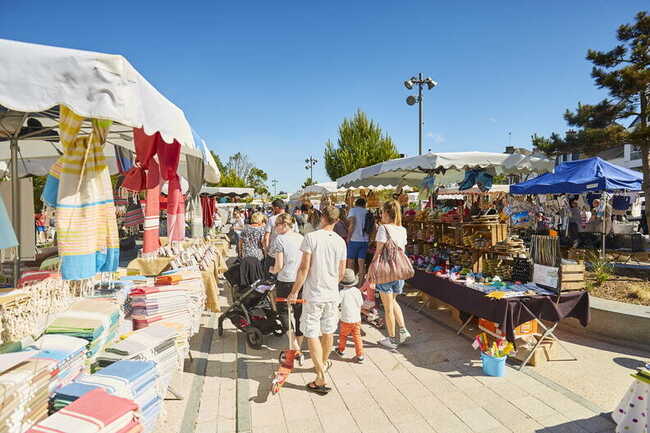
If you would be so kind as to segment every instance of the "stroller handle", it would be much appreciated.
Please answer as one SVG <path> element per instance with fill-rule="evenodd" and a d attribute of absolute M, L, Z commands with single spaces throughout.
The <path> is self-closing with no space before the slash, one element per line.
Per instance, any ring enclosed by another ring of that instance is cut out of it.
<path fill-rule="evenodd" d="M 306 300 L 302 299 L 298 299 L 291 301 L 288 300 L 288 298 L 282 297 L 276 297 L 275 300 L 276 302 L 280 302 L 295 303 L 304 304 Z"/>

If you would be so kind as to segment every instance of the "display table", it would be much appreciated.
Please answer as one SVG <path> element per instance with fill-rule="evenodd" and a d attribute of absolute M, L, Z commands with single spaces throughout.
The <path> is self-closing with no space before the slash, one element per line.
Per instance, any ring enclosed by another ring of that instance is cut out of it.
<path fill-rule="evenodd" d="M 579 319 L 583 326 L 587 326 L 590 320 L 589 301 L 589 294 L 585 291 L 562 292 L 558 302 L 556 296 L 544 296 L 540 295 L 502 299 L 494 299 L 486 297 L 483 293 L 456 282 L 422 271 L 416 270 L 413 278 L 408 281 L 413 287 L 462 311 L 500 324 L 502 330 L 509 341 L 514 341 L 514 329 L 523 323 L 536 319 L 544 320 L 556 323 L 565 318 L 572 317 Z"/>
<path fill-rule="evenodd" d="M 497 299 L 489 298 L 483 293 L 468 287 L 463 284 L 422 271 L 416 270 L 413 278 L 407 281 L 411 286 L 458 309 L 471 315 L 457 332 L 460 333 L 473 317 L 479 317 L 499 324 L 508 341 L 515 342 L 515 328 L 528 321 L 535 320 L 544 331 L 541 337 L 528 356 L 522 363 L 521 368 L 525 366 L 538 348 L 540 348 L 545 339 L 556 341 L 570 354 L 571 353 L 553 333 L 561 319 L 569 317 L 577 318 L 583 326 L 587 326 L 590 320 L 589 296 L 586 291 L 563 292 L 560 296 L 539 295 Z M 552 326 L 548 327 L 541 320 L 552 322 Z"/>
<path fill-rule="evenodd" d="M 644 433 L 648 431 L 648 417 L 650 417 L 650 382 L 646 382 L 639 379 L 635 379 L 617 407 L 613 410 L 612 417 L 617 424 L 616 433 Z"/>

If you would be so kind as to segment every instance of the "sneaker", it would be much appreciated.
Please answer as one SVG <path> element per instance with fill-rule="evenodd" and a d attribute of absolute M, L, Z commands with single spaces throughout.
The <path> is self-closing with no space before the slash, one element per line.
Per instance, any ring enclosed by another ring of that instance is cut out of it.
<path fill-rule="evenodd" d="M 379 344 L 389 349 L 393 350 L 397 349 L 397 344 L 395 344 L 391 338 L 387 337 L 378 342 L 378 344 Z"/>
<path fill-rule="evenodd" d="M 411 338 L 411 335 L 409 331 L 405 328 L 401 328 L 399 334 L 398 341 L 399 339 L 399 344 L 403 344 L 404 343 L 409 339 Z"/>
<path fill-rule="evenodd" d="M 335 348 L 334 351 L 339 357 L 343 357 L 344 355 L 344 353 L 337 348 Z"/>
<path fill-rule="evenodd" d="M 365 359 L 364 356 L 358 356 L 356 357 L 355 358 L 355 362 L 359 364 L 363 364 Z"/>

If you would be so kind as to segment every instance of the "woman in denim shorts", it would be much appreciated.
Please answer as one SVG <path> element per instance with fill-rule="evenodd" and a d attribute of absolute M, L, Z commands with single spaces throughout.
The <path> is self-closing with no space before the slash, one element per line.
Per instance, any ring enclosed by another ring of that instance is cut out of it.
<path fill-rule="evenodd" d="M 376 285 L 376 291 L 380 293 L 385 312 L 385 318 L 386 328 L 388 336 L 378 342 L 381 345 L 391 349 L 396 349 L 398 345 L 403 343 L 411 336 L 405 325 L 403 314 L 400 306 L 396 300 L 397 295 L 401 294 L 403 290 L 404 284 L 404 280 L 399 280 Z M 399 203 L 395 200 L 390 200 L 385 202 L 382 208 L 382 225 L 378 228 L 375 240 L 376 242 L 376 249 L 373 261 L 378 259 L 382 251 L 384 245 L 388 240 L 389 236 L 398 247 L 404 250 L 407 242 L 407 235 L 406 230 L 401 224 L 401 208 Z M 396 323 L 400 333 L 396 336 Z"/>

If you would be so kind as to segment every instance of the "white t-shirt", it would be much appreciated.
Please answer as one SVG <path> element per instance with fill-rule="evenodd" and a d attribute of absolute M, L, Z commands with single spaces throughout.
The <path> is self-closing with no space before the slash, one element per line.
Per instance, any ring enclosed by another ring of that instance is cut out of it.
<path fill-rule="evenodd" d="M 268 218 L 267 223 L 265 227 L 265 233 L 270 233 L 269 238 L 269 244 L 268 242 L 269 248 L 272 246 L 275 239 L 278 235 L 275 229 L 276 220 L 279 214 L 271 216 L 272 217 Z M 295 233 L 299 233 L 299 231 L 296 223 L 293 224 L 293 230 Z"/>
<path fill-rule="evenodd" d="M 270 248 L 270 254 L 274 255 L 279 252 L 283 252 L 283 267 L 277 276 L 278 281 L 283 282 L 294 282 L 302 259 L 302 251 L 300 250 L 303 240 L 303 236 L 297 233 L 288 232 L 277 236 Z"/>
<path fill-rule="evenodd" d="M 388 237 L 386 231 L 387 229 L 391 238 L 396 245 L 404 251 L 407 243 L 407 232 L 404 227 L 391 224 L 386 224 L 384 225 L 380 225 L 378 229 L 376 234 L 375 241 L 384 243 L 388 241 Z"/>
<path fill-rule="evenodd" d="M 348 218 L 354 217 L 354 230 L 349 241 L 354 242 L 368 242 L 369 238 L 368 234 L 364 233 L 363 228 L 365 223 L 365 219 L 368 212 L 368 210 L 364 208 L 360 207 L 353 207 L 348 214 Z"/>
<path fill-rule="evenodd" d="M 361 322 L 361 307 L 363 303 L 362 295 L 359 289 L 355 287 L 343 288 L 339 293 L 341 311 L 340 320 L 346 323 L 356 323 Z"/>
<path fill-rule="evenodd" d="M 339 263 L 346 260 L 347 254 L 346 244 L 340 236 L 333 231 L 328 231 L 321 229 L 305 235 L 301 248 L 302 252 L 311 254 L 311 262 L 309 271 L 303 289 L 303 298 L 308 302 L 338 302 L 339 298 L 338 288 L 339 282 Z"/>

